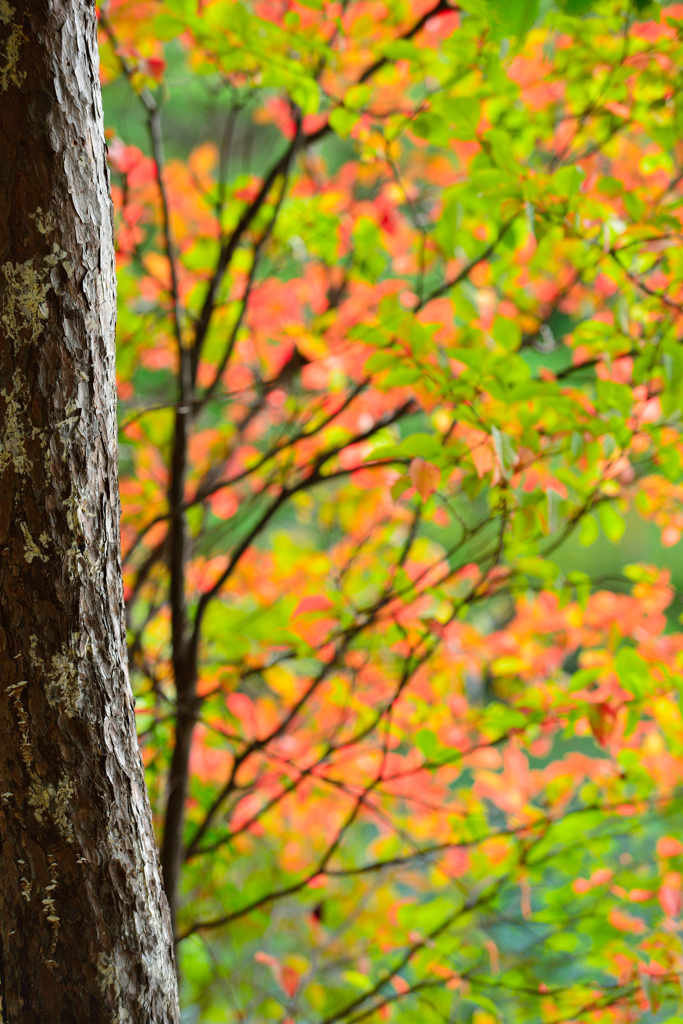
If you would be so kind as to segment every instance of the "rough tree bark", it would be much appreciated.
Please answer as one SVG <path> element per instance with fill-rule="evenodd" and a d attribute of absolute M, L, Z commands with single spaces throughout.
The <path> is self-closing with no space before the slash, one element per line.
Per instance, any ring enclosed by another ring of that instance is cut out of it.
<path fill-rule="evenodd" d="M 119 555 L 114 363 L 115 287 L 111 216 L 98 73 L 95 8 L 85 0 L 13 0 L 0 0 L 0 975 L 5 1019 L 13 1024 L 179 1021 L 170 920 L 163 890 L 134 725 L 133 702 L 127 675 Z"/>

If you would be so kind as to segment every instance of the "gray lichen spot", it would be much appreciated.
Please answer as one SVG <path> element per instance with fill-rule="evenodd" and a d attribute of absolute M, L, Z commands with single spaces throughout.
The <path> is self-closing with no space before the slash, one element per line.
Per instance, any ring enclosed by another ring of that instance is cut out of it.
<path fill-rule="evenodd" d="M 0 86 L 3 92 L 7 91 L 9 84 L 20 87 L 26 77 L 26 72 L 18 69 L 21 45 L 28 40 L 20 25 L 14 25 L 6 42 L 4 56 L 4 66 L 0 66 Z M 16 9 L 9 4 L 7 0 L 0 0 L 0 21 L 6 25 L 11 25 Z"/>
<path fill-rule="evenodd" d="M 24 411 L 25 403 L 21 392 L 25 389 L 25 382 L 19 370 L 14 372 L 12 392 L 1 390 L 0 395 L 5 399 L 6 405 L 4 420 L 4 429 L 0 442 L 0 474 L 4 471 L 10 463 L 18 474 L 26 474 L 32 469 L 33 463 L 28 457 L 25 444 L 27 436 L 20 419 L 20 413 Z"/>
<path fill-rule="evenodd" d="M 65 261 L 69 254 L 65 250 L 61 249 L 57 243 L 53 243 L 52 252 L 44 257 L 44 262 L 50 267 L 56 267 L 60 262 Z M 36 217 L 36 222 L 40 231 L 41 226 Z M 43 233 L 46 233 L 46 229 L 43 229 Z"/>
<path fill-rule="evenodd" d="M 99 956 L 98 960 L 99 984 L 103 994 L 111 986 L 113 985 L 116 997 L 120 994 L 120 984 L 117 977 L 116 962 L 115 954 L 102 952 Z"/>
<path fill-rule="evenodd" d="M 64 418 L 55 424 L 55 428 L 60 430 L 66 427 L 69 431 L 80 421 L 81 411 L 73 399 L 67 403 L 65 411 L 66 414 Z M 62 444 L 62 458 L 65 462 L 68 455 L 71 439 L 68 433 L 65 437 L 63 433 L 59 434 Z M 73 517 L 73 498 L 67 500 L 67 519 L 72 530 L 76 530 L 76 527 L 72 521 Z M 80 523 L 77 528 L 80 529 Z"/>
<path fill-rule="evenodd" d="M 78 678 L 78 648 L 80 633 L 76 631 L 71 634 L 70 643 L 63 643 L 61 652 L 52 656 L 50 666 L 46 667 L 42 658 L 38 652 L 39 640 L 35 635 L 31 635 L 29 648 L 31 664 L 44 679 L 44 686 L 48 703 L 52 707 L 58 707 L 69 717 L 75 717 L 79 712 L 82 701 L 82 693 Z"/>
<path fill-rule="evenodd" d="M 113 1019 L 113 1024 L 128 1024 L 131 1020 L 130 1012 L 118 1001 L 121 994 L 121 984 L 119 980 L 116 956 L 114 952 L 109 953 L 101 952 L 98 961 L 99 983 L 100 989 L 103 994 L 109 989 L 113 989 L 113 996 L 117 1002 L 116 1015 Z"/>
<path fill-rule="evenodd" d="M 60 919 L 57 913 L 57 909 L 54 897 L 51 895 L 58 886 L 58 877 L 57 862 L 55 856 L 50 853 L 49 858 L 50 882 L 45 888 L 46 897 L 42 899 L 43 912 L 50 923 L 52 927 L 52 939 L 49 952 L 51 957 L 54 955 L 58 940 Z M 43 957 L 44 962 L 53 966 L 58 966 L 54 960 Z"/>
<path fill-rule="evenodd" d="M 28 680 L 22 680 L 7 687 L 6 692 L 12 701 L 19 723 L 19 727 L 21 738 L 20 746 L 22 759 L 27 766 L 32 770 L 33 756 L 30 743 L 29 720 L 28 715 L 22 701 L 22 690 L 27 684 Z"/>
<path fill-rule="evenodd" d="M 49 556 L 40 549 L 32 537 L 25 523 L 19 523 L 20 527 L 24 536 L 24 558 L 30 564 L 36 557 L 43 562 L 49 561 Z M 48 540 L 47 535 L 43 533 L 40 538 L 42 544 L 47 546 Z"/>
<path fill-rule="evenodd" d="M 24 876 L 22 876 L 20 890 L 22 895 L 27 902 L 30 902 L 32 895 L 32 886 L 30 881 Z"/>
<path fill-rule="evenodd" d="M 7 262 L 2 265 L 2 271 L 7 283 L 7 290 L 1 320 L 14 344 L 15 350 L 23 343 L 36 341 L 43 331 L 44 323 L 48 316 L 46 298 L 51 286 L 49 280 L 46 281 L 47 271 L 35 269 L 33 258 L 23 263 L 14 264 Z M 22 336 L 22 332 L 28 332 L 30 337 L 26 338 Z"/>
<path fill-rule="evenodd" d="M 81 517 L 91 519 L 95 518 L 95 513 L 88 512 L 79 502 L 76 497 L 72 496 L 63 501 L 66 512 L 67 523 L 73 535 L 73 541 L 65 553 L 66 569 L 71 581 L 75 582 L 83 572 L 92 579 L 96 579 L 101 571 L 99 560 L 94 559 L 85 545 L 85 533 L 81 521 Z M 99 557 L 105 553 L 101 543 Z"/>
<path fill-rule="evenodd" d="M 35 667 L 43 668 L 43 663 L 38 652 L 38 648 L 39 642 L 38 638 L 35 634 L 31 634 L 29 642 L 30 663 Z"/>
<path fill-rule="evenodd" d="M 47 236 L 53 229 L 54 227 L 50 211 L 48 210 L 44 218 L 43 215 L 42 207 L 38 206 L 35 214 L 29 214 L 30 219 L 35 220 L 36 226 L 38 230 L 43 236 Z"/>
<path fill-rule="evenodd" d="M 69 650 L 65 644 L 62 653 L 52 656 L 51 663 L 51 671 L 48 682 L 47 691 L 48 703 L 52 706 L 60 705 L 67 717 L 74 717 L 79 710 L 81 699 L 81 694 L 79 685 L 77 664 L 73 650 Z M 79 634 L 75 632 L 72 636 L 72 648 L 78 642 Z"/>
<path fill-rule="evenodd" d="M 69 801 L 75 794 L 73 783 L 65 775 L 61 776 L 56 789 L 51 783 L 45 786 L 33 770 L 31 785 L 28 792 L 28 801 L 39 824 L 43 823 L 44 815 L 50 816 L 60 832 L 67 842 L 73 842 L 74 836 L 70 813 Z"/>
<path fill-rule="evenodd" d="M 22 680 L 7 687 L 6 692 L 13 704 L 19 723 L 21 756 L 27 768 L 31 784 L 28 790 L 28 802 L 38 823 L 43 825 L 44 815 L 49 815 L 66 841 L 70 843 L 74 841 L 74 833 L 71 817 L 69 802 L 75 795 L 75 790 L 72 780 L 65 774 L 61 774 L 56 788 L 51 784 L 45 785 L 36 771 L 30 737 L 29 717 L 22 699 L 23 688 L 28 685 L 28 680 Z M 42 662 L 37 655 L 37 638 L 32 635 L 30 649 L 32 663 L 42 667 Z M 57 671 L 66 676 L 67 682 L 70 677 L 62 662 L 61 657 L 57 656 Z M 53 681 L 59 687 L 63 681 L 59 675 Z M 72 642 L 77 642 L 78 634 L 72 634 Z"/>

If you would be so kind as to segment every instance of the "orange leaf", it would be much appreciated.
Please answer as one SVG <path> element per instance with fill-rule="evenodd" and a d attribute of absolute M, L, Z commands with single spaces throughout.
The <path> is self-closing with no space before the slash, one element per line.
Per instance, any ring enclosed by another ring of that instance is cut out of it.
<path fill-rule="evenodd" d="M 642 919 L 631 915 L 622 911 L 617 908 L 612 908 L 608 915 L 610 924 L 621 932 L 639 934 L 645 931 L 647 926 Z"/>
<path fill-rule="evenodd" d="M 671 918 L 678 918 L 683 907 L 683 896 L 680 890 L 680 876 L 676 873 L 671 873 L 665 877 L 664 883 L 660 888 L 658 895 L 659 902 L 662 909 L 667 916 Z"/>
<path fill-rule="evenodd" d="M 412 460 L 410 468 L 410 476 L 413 484 L 419 493 L 423 500 L 427 500 L 436 490 L 438 486 L 440 478 L 440 469 L 435 465 L 426 461 L 419 457 L 417 457 Z"/>
<path fill-rule="evenodd" d="M 212 512 L 221 519 L 228 519 L 232 517 L 237 510 L 239 504 L 237 499 L 233 493 L 226 489 L 222 489 L 214 494 L 210 500 L 210 504 Z"/>
<path fill-rule="evenodd" d="M 665 836 L 658 840 L 656 848 L 657 855 L 663 858 L 667 858 L 677 856 L 683 853 L 683 844 L 678 840 L 673 837 Z"/>

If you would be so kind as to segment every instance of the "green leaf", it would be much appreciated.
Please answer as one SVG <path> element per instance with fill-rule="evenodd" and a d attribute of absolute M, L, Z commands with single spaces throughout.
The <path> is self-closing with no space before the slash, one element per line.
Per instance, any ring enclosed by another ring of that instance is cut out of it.
<path fill-rule="evenodd" d="M 407 927 L 420 930 L 424 932 L 429 932 L 437 928 L 449 917 L 453 914 L 453 904 L 452 900 L 440 897 L 421 905 L 407 905 L 400 908 L 397 915 L 399 923 Z"/>
<path fill-rule="evenodd" d="M 430 142 L 435 145 L 440 146 L 448 144 L 450 134 L 446 123 L 443 118 L 431 112 L 420 113 L 411 123 L 410 126 L 411 131 L 420 138 Z"/>
<path fill-rule="evenodd" d="M 481 116 L 481 100 L 477 97 L 465 96 L 463 97 L 446 97 L 438 103 L 438 109 L 449 121 L 452 135 L 457 139 L 465 141 L 476 137 L 476 132 Z"/>
<path fill-rule="evenodd" d="M 329 120 L 330 125 L 337 134 L 342 137 L 347 137 L 353 128 L 359 121 L 359 115 L 342 107 L 338 107 L 330 113 Z"/>
<path fill-rule="evenodd" d="M 575 692 L 589 686 L 600 675 L 600 670 L 595 667 L 590 669 L 580 669 L 572 675 L 570 686 L 570 692 Z"/>
<path fill-rule="evenodd" d="M 497 316 L 494 320 L 491 330 L 493 336 L 507 352 L 513 352 L 518 349 L 521 339 L 521 330 L 518 324 L 513 320 L 509 318 Z"/>
<path fill-rule="evenodd" d="M 474 1003 L 479 1006 L 488 1011 L 500 1020 L 501 1014 L 500 1008 L 488 997 L 478 992 L 473 993 L 471 991 L 467 996 L 467 1000 Z"/>
<path fill-rule="evenodd" d="M 494 424 L 491 429 L 494 443 L 494 448 L 499 462 L 501 473 L 505 479 L 508 479 L 516 462 L 517 457 L 512 438 L 498 429 Z"/>
<path fill-rule="evenodd" d="M 639 712 L 635 708 L 629 707 L 627 714 L 626 726 L 624 730 L 624 739 L 628 739 L 634 732 L 641 719 Z"/>
<path fill-rule="evenodd" d="M 157 16 L 154 21 L 155 37 L 161 41 L 171 40 L 175 38 L 185 30 L 186 26 L 180 19 L 166 13 L 162 13 Z"/>
<path fill-rule="evenodd" d="M 410 457 L 414 457 L 418 456 L 429 460 L 443 454 L 441 445 L 435 436 L 425 433 L 418 433 L 411 435 L 400 443 L 399 450 L 402 454 Z"/>
<path fill-rule="evenodd" d="M 362 990 L 369 988 L 371 985 L 371 981 L 367 976 L 356 970 L 348 970 L 343 972 L 343 978 L 350 984 Z"/>
<path fill-rule="evenodd" d="M 356 110 L 365 105 L 372 92 L 371 86 L 366 85 L 357 85 L 350 88 L 346 93 L 344 97 L 344 103 L 347 109 Z"/>
<path fill-rule="evenodd" d="M 427 760 L 434 760 L 441 746 L 434 732 L 427 729 L 422 729 L 417 732 L 414 737 L 416 745 Z"/>
<path fill-rule="evenodd" d="M 397 358 L 396 353 L 390 350 L 381 350 L 372 354 L 365 363 L 365 373 L 372 374 L 380 371 L 396 364 Z"/>
<path fill-rule="evenodd" d="M 614 544 L 618 543 L 621 539 L 625 530 L 625 523 L 623 518 L 616 510 L 613 505 L 607 502 L 599 504 L 598 511 L 601 525 L 606 537 Z"/>
<path fill-rule="evenodd" d="M 550 936 L 546 941 L 546 945 L 551 949 L 564 952 L 573 952 L 576 948 L 578 944 L 578 937 L 574 934 L 570 932 L 559 932 Z"/>
<path fill-rule="evenodd" d="M 643 697 L 649 688 L 650 673 L 648 665 L 633 648 L 622 647 L 617 654 L 616 663 L 617 676 L 622 686 L 637 697 Z"/>
<path fill-rule="evenodd" d="M 517 564 L 520 571 L 531 576 L 535 576 L 549 583 L 558 576 L 559 568 L 556 563 L 538 556 L 525 556 L 518 559 Z"/>
<path fill-rule="evenodd" d="M 539 0 L 488 0 L 487 5 L 490 20 L 495 33 L 499 37 L 522 37 L 533 27 L 539 12 Z"/>
<path fill-rule="evenodd" d="M 560 8 L 569 15 L 578 16 L 585 14 L 591 7 L 593 3 L 593 0 L 560 0 Z"/>

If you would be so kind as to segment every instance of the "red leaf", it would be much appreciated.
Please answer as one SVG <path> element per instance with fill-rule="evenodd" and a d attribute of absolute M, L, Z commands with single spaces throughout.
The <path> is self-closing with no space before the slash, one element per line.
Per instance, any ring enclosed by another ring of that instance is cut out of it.
<path fill-rule="evenodd" d="M 605 703 L 597 703 L 589 711 L 589 719 L 592 730 L 597 741 L 604 747 L 614 731 L 616 719 L 616 711 L 609 705 Z"/>
<path fill-rule="evenodd" d="M 294 967 L 286 966 L 281 969 L 280 985 L 287 995 L 291 998 L 296 994 L 300 983 L 300 976 L 298 971 Z"/>
<path fill-rule="evenodd" d="M 683 897 L 680 890 L 680 876 L 676 873 L 672 873 L 666 876 L 664 883 L 659 890 L 658 897 L 660 905 L 665 914 L 671 918 L 678 918 L 683 907 Z"/>
<path fill-rule="evenodd" d="M 295 610 L 294 616 L 307 612 L 320 611 L 326 611 L 333 607 L 332 601 L 323 595 L 312 595 L 302 599 Z"/>

